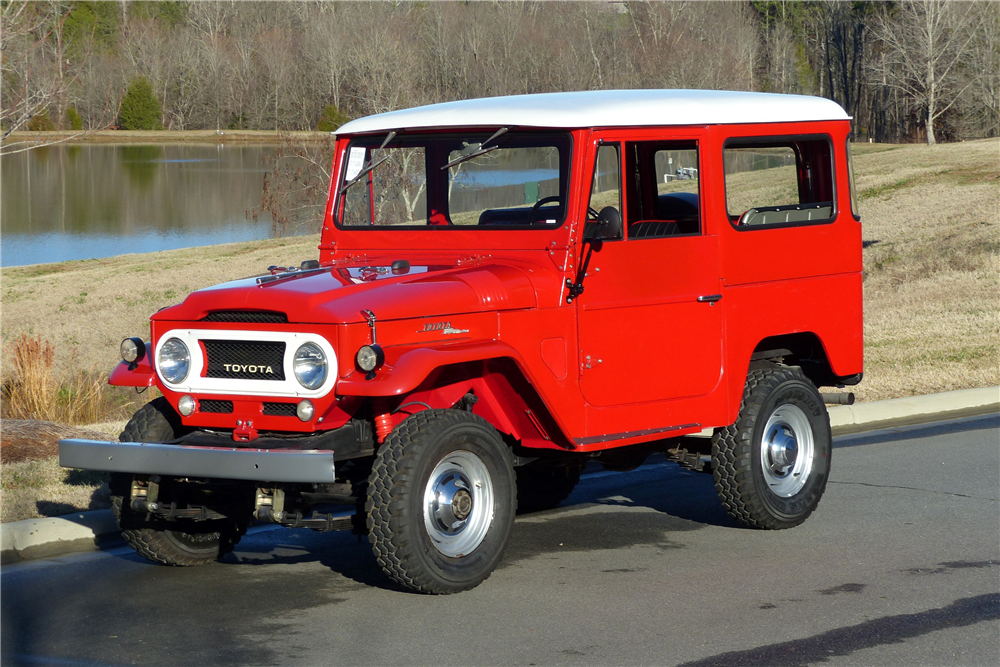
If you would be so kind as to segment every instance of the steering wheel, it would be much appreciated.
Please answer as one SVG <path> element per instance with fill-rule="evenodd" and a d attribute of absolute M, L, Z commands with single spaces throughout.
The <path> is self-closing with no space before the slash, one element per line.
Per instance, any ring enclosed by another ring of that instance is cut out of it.
<path fill-rule="evenodd" d="M 557 196 L 549 196 L 538 200 L 532 207 L 528 215 L 528 224 L 534 223 L 536 215 L 541 206 L 548 203 L 557 202 L 561 202 L 561 197 Z"/>

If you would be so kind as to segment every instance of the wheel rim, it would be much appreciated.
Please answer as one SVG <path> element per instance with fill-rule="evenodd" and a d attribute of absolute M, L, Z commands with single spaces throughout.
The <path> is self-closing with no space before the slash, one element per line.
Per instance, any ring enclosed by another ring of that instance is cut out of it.
<path fill-rule="evenodd" d="M 448 454 L 433 470 L 426 485 L 424 495 L 424 524 L 432 543 L 443 555 L 456 558 L 470 554 L 482 543 L 493 521 L 495 501 L 492 480 L 485 464 L 476 454 L 461 450 Z"/>
<path fill-rule="evenodd" d="M 784 404 L 773 411 L 765 426 L 760 450 L 761 466 L 764 478 L 771 492 L 780 497 L 790 497 L 796 494 L 805 486 L 812 468 L 815 449 L 812 429 L 806 414 L 797 406 Z"/>

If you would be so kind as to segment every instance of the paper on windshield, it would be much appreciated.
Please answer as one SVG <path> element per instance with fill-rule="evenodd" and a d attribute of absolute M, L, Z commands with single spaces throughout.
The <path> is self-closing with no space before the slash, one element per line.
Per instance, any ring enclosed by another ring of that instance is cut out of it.
<path fill-rule="evenodd" d="M 365 147 L 352 147 L 350 150 L 347 168 L 345 176 L 345 180 L 349 181 L 355 178 L 360 172 L 364 165 Z"/>

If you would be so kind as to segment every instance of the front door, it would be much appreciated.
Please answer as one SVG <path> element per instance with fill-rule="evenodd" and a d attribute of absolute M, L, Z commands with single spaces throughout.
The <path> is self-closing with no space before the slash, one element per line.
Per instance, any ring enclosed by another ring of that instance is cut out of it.
<path fill-rule="evenodd" d="M 722 368 L 722 309 L 717 303 L 721 290 L 718 236 L 705 234 L 699 186 L 699 146 L 696 140 L 680 141 L 612 142 L 598 146 L 590 208 L 598 210 L 617 201 L 624 210 L 624 239 L 606 241 L 599 252 L 593 252 L 583 294 L 576 300 L 581 344 L 581 387 L 587 402 L 601 407 L 661 401 L 707 395 L 719 384 Z"/>

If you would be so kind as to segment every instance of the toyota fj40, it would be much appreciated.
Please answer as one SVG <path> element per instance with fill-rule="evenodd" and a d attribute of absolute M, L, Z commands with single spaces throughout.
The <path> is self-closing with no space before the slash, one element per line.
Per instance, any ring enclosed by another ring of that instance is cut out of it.
<path fill-rule="evenodd" d="M 758 529 L 795 527 L 814 512 L 830 471 L 831 435 L 825 403 L 852 400 L 848 393 L 821 394 L 816 387 L 855 385 L 862 377 L 861 229 L 851 183 L 848 116 L 835 102 L 813 97 L 735 92 L 666 90 L 562 93 L 461 101 L 387 113 L 350 122 L 339 130 L 318 258 L 195 292 L 151 317 L 151 341 L 126 339 L 110 383 L 159 389 L 163 394 L 137 411 L 117 442 L 63 440 L 60 451 L 62 466 L 111 471 L 114 510 L 126 539 L 141 555 L 160 564 L 191 565 L 211 562 L 232 548 L 252 520 L 323 530 L 350 528 L 368 536 L 380 567 L 401 586 L 426 593 L 451 593 L 475 587 L 495 569 L 511 533 L 515 512 L 554 507 L 570 494 L 588 460 L 627 470 L 656 450 L 689 469 L 710 468 L 722 503 L 736 521 Z"/>

